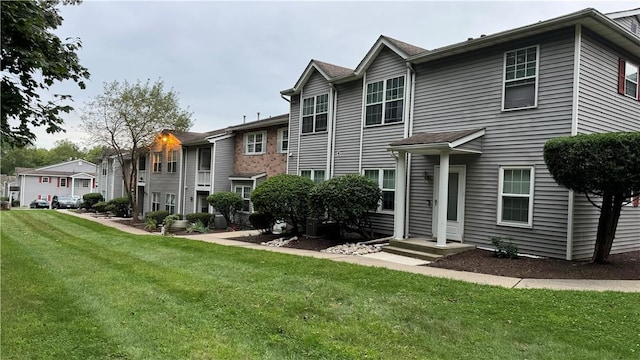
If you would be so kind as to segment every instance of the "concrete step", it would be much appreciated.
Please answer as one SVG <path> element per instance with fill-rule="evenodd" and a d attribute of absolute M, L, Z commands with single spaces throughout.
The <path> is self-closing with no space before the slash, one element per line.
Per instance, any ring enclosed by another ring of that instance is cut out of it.
<path fill-rule="evenodd" d="M 410 239 L 398 240 L 391 239 L 388 244 L 393 247 L 411 250 L 421 252 L 446 256 L 469 250 L 475 249 L 475 245 L 469 245 L 456 242 L 448 242 L 445 247 L 437 246 L 436 242 L 428 240 L 425 238 L 408 238 Z"/>
<path fill-rule="evenodd" d="M 410 249 L 397 247 L 393 246 L 384 246 L 381 251 L 385 252 L 403 256 L 429 261 L 435 261 L 443 257 L 443 255 L 436 254 L 419 251 L 414 250 Z"/>

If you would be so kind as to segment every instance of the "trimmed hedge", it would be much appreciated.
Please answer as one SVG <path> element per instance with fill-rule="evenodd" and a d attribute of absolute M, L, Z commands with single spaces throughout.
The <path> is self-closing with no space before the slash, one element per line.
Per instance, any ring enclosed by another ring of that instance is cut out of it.
<path fill-rule="evenodd" d="M 169 211 L 164 210 L 160 210 L 158 211 L 150 212 L 145 215 L 145 221 L 151 218 L 156 220 L 156 224 L 162 224 L 165 218 L 169 215 L 170 215 Z"/>
<path fill-rule="evenodd" d="M 200 212 L 201 213 L 194 213 L 186 215 L 186 220 L 187 220 L 191 223 L 196 223 L 200 221 L 204 227 L 208 227 L 210 223 L 211 223 L 213 218 L 213 214 Z"/>
<path fill-rule="evenodd" d="M 254 228 L 257 229 L 266 234 L 270 233 L 274 225 L 275 220 L 272 214 L 259 212 L 255 212 L 249 215 L 249 221 Z"/>
<path fill-rule="evenodd" d="M 99 202 L 103 202 L 104 201 L 104 197 L 99 193 L 88 193 L 83 195 L 83 203 L 81 204 L 81 208 L 92 209 L 95 204 Z"/>
<path fill-rule="evenodd" d="M 242 197 L 238 194 L 234 192 L 220 192 L 209 195 L 207 198 L 207 200 L 212 207 L 216 209 L 219 213 L 223 215 L 228 225 L 233 224 L 233 220 L 236 212 L 242 210 L 244 203 Z"/>
<path fill-rule="evenodd" d="M 128 198 L 126 197 L 120 197 L 110 200 L 108 203 L 112 205 L 115 216 L 120 217 L 129 217 L 130 215 L 130 203 Z"/>
<path fill-rule="evenodd" d="M 108 211 L 112 211 L 113 209 L 113 205 L 103 201 L 93 204 L 92 209 L 99 213 L 104 213 Z"/>

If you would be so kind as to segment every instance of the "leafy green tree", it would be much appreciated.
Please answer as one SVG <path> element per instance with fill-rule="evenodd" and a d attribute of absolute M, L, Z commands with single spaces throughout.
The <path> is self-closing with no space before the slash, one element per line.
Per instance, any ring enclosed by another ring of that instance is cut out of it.
<path fill-rule="evenodd" d="M 608 133 L 588 134 L 552 139 L 546 142 L 544 149 L 544 158 L 551 174 L 557 183 L 576 192 L 585 194 L 587 198 L 592 204 L 600 209 L 600 216 L 592 261 L 598 263 L 606 263 L 614 240 L 618 222 L 623 204 L 640 193 L 640 132 L 623 133 Z M 593 200 L 593 195 L 602 199 L 599 203 Z"/>
<path fill-rule="evenodd" d="M 242 197 L 238 194 L 234 192 L 218 192 L 208 196 L 207 199 L 210 205 L 223 215 L 228 225 L 233 224 L 233 219 L 238 211 L 242 210 L 243 206 L 243 201 Z"/>
<path fill-rule="evenodd" d="M 102 145 L 98 145 L 91 148 L 84 148 L 83 151 L 83 159 L 96 164 L 99 162 L 103 151 L 105 147 Z"/>
<path fill-rule="evenodd" d="M 90 74 L 86 68 L 80 65 L 77 52 L 81 47 L 81 41 L 76 38 L 64 43 L 52 32 L 62 24 L 63 19 L 56 8 L 61 1 L 39 1 L 0 1 L 1 51 L 1 68 L 2 72 L 1 93 L 1 140 L 4 145 L 23 147 L 34 142 L 36 138 L 30 127 L 44 126 L 49 134 L 63 131 L 61 113 L 67 113 L 74 109 L 68 104 L 72 99 L 71 95 L 52 93 L 50 86 L 69 79 L 76 83 L 81 89 L 85 88 L 84 79 L 88 79 Z M 51 93 L 54 100 L 42 99 L 40 93 Z M 67 0 L 62 4 L 76 4 L 81 1 Z"/>
<path fill-rule="evenodd" d="M 135 222 L 138 218 L 138 208 L 135 193 L 137 188 L 138 170 L 138 159 L 154 141 L 158 133 L 164 129 L 171 129 L 181 131 L 187 130 L 192 126 L 191 113 L 181 108 L 179 104 L 178 95 L 172 88 L 166 92 L 163 81 L 159 80 L 154 83 L 137 81 L 134 85 L 126 81 L 121 83 L 117 81 L 110 83 L 105 83 L 103 93 L 97 96 L 91 101 L 86 104 L 81 117 L 86 132 L 91 134 L 95 144 L 102 145 L 115 150 L 115 154 L 122 170 L 126 193 L 133 211 L 132 216 Z"/>
<path fill-rule="evenodd" d="M 257 186 L 251 195 L 251 200 L 255 211 L 271 214 L 275 220 L 282 220 L 292 226 L 292 232 L 295 234 L 299 232 L 299 228 L 305 224 L 309 212 L 308 199 L 309 193 L 315 184 L 310 180 L 297 175 L 281 174 L 272 177 Z"/>
<path fill-rule="evenodd" d="M 326 215 L 329 219 L 337 222 L 341 231 L 353 231 L 368 239 L 371 230 L 371 225 L 369 217 L 370 212 L 374 212 L 377 208 L 382 197 L 382 193 L 378 185 L 372 180 L 357 174 L 350 174 L 327 180 L 315 186 L 309 194 L 309 201 L 311 213 L 316 217 L 322 218 Z"/>
<path fill-rule="evenodd" d="M 54 143 L 55 146 L 48 151 L 48 163 L 53 164 L 67 161 L 71 159 L 76 159 L 83 158 L 85 154 L 81 150 L 78 145 L 68 140 L 59 140 Z"/>
<path fill-rule="evenodd" d="M 36 148 L 31 145 L 29 145 L 23 148 L 13 147 L 10 145 L 3 144 L 0 151 L 0 165 L 2 174 L 13 174 L 16 167 L 33 168 L 48 165 L 49 157 L 48 150 L 43 148 Z"/>

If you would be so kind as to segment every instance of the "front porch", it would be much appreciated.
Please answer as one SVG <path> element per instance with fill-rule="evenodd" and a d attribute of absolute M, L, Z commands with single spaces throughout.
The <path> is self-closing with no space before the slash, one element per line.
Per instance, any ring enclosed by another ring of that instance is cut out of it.
<path fill-rule="evenodd" d="M 389 245 L 382 248 L 383 251 L 394 254 L 429 261 L 434 261 L 444 257 L 466 251 L 476 249 L 475 245 L 471 245 L 454 242 L 449 242 L 444 246 L 439 245 L 431 238 L 419 237 L 400 240 L 396 239 L 390 239 Z"/>

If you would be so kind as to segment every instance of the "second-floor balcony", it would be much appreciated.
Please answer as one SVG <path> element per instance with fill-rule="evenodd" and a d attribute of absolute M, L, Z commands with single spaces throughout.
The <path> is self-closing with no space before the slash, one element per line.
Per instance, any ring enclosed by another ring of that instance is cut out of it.
<path fill-rule="evenodd" d="M 199 170 L 198 169 L 196 186 L 210 186 L 211 184 L 211 171 L 209 170 Z"/>

